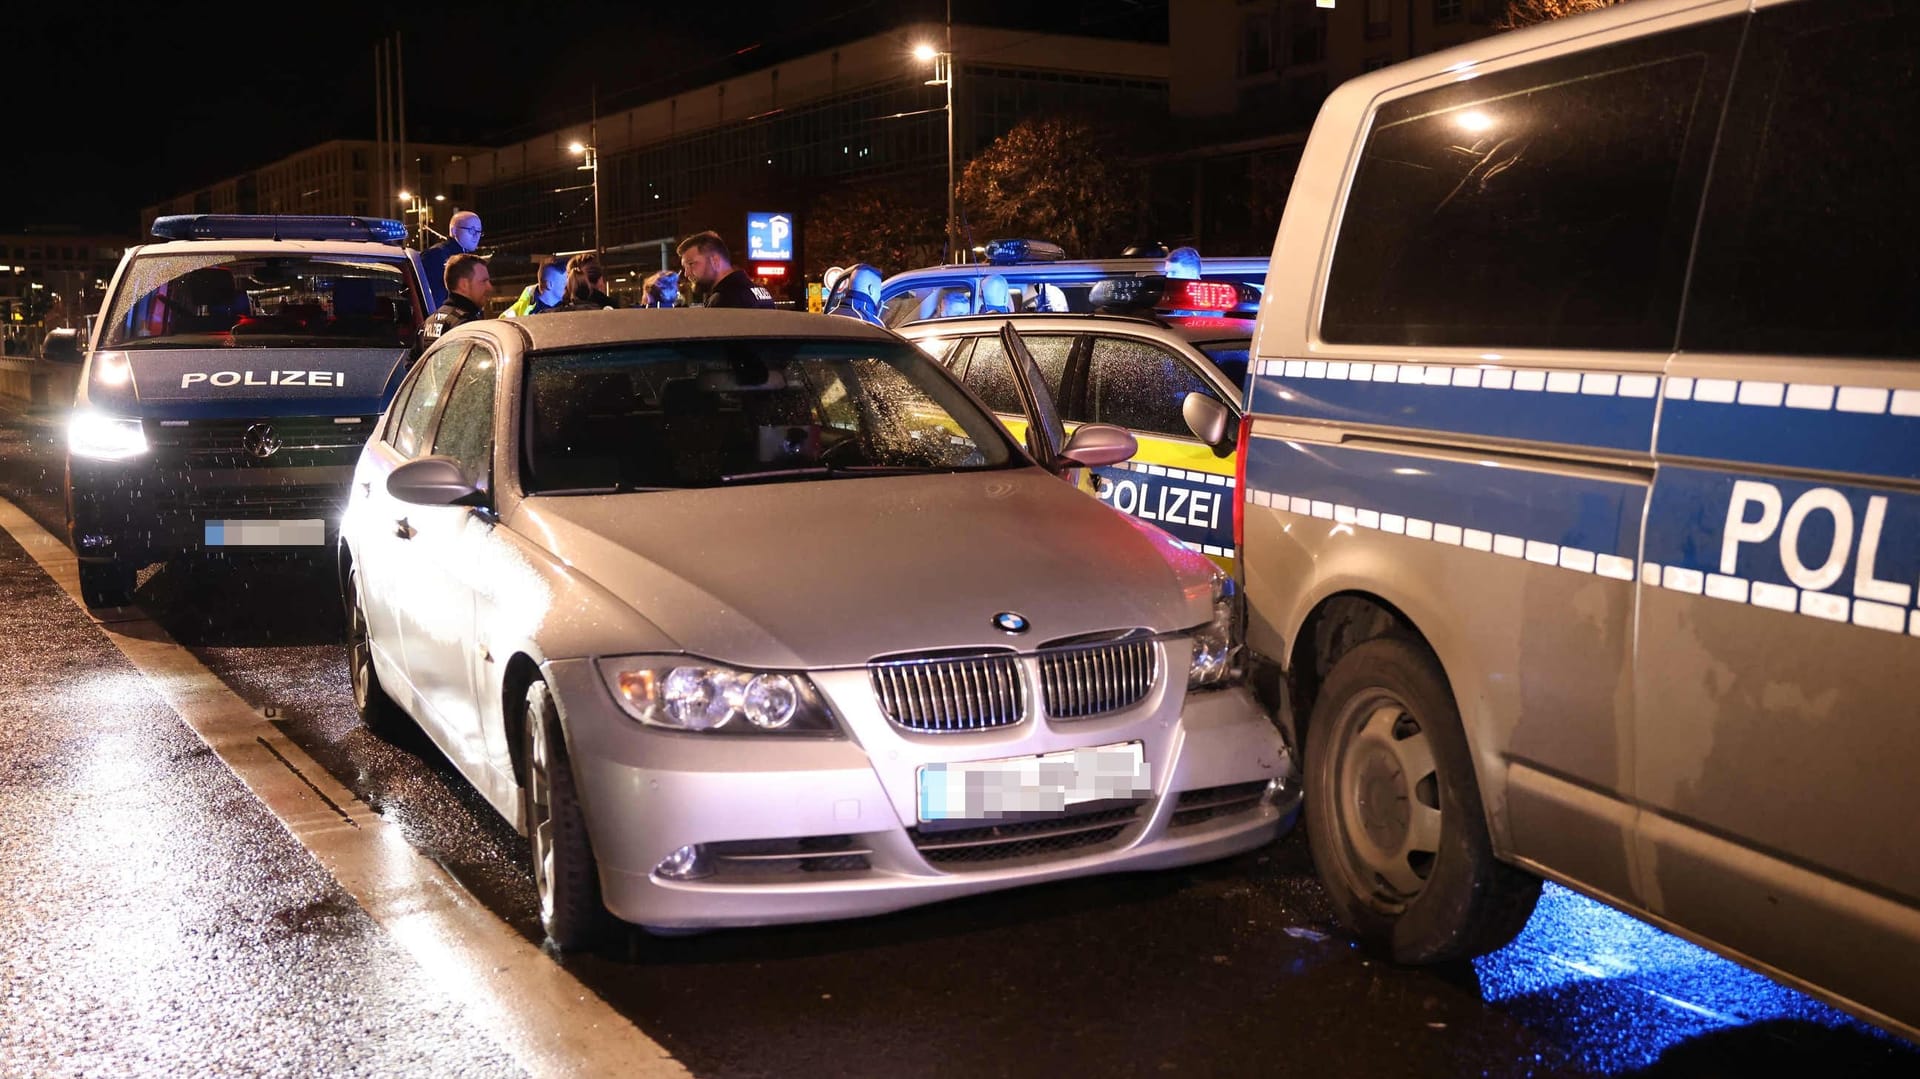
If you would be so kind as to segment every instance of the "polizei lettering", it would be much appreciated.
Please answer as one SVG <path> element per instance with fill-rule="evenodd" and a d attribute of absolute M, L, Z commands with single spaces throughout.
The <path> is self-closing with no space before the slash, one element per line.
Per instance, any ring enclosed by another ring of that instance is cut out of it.
<path fill-rule="evenodd" d="M 290 370 L 276 370 L 264 372 L 248 370 L 240 371 L 191 372 L 182 375 L 180 388 L 185 389 L 201 383 L 216 387 L 253 386 L 267 387 L 296 386 L 344 388 L 344 373 L 340 371 Z"/>
<path fill-rule="evenodd" d="M 1151 521 L 1181 524 L 1211 530 L 1218 527 L 1221 507 L 1221 498 L 1219 492 L 1193 490 L 1167 485 L 1151 485 L 1123 479 L 1109 481 L 1100 492 L 1099 497 L 1120 511 Z"/>
<path fill-rule="evenodd" d="M 1911 605 L 1916 591 L 1910 579 L 1886 579 L 1882 574 L 1889 497 L 1877 494 L 1866 497 L 1862 508 L 1834 487 L 1813 487 L 1788 502 L 1779 487 L 1769 483 L 1743 479 L 1734 483 L 1722 532 L 1719 571 L 1730 576 L 1738 570 L 1741 545 L 1777 543 L 1780 568 L 1795 587 L 1809 591 L 1824 591 L 1841 582 L 1850 559 L 1853 565 L 1850 586 L 1854 597 L 1902 607 Z"/>

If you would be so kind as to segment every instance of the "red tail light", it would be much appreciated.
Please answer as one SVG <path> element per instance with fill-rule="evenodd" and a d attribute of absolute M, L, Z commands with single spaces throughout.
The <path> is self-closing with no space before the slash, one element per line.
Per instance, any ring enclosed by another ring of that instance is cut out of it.
<path fill-rule="evenodd" d="M 1248 500 L 1246 483 L 1249 451 L 1250 433 L 1253 417 L 1249 414 L 1242 417 L 1238 430 L 1235 466 L 1235 495 L 1233 515 L 1233 535 L 1236 560 L 1244 560 L 1244 530 L 1245 506 Z"/>
<path fill-rule="evenodd" d="M 1232 283 L 1186 280 L 1168 281 L 1168 290 L 1159 303 L 1159 307 L 1180 310 L 1206 310 L 1223 311 L 1233 309 L 1239 302 L 1238 292 Z"/>

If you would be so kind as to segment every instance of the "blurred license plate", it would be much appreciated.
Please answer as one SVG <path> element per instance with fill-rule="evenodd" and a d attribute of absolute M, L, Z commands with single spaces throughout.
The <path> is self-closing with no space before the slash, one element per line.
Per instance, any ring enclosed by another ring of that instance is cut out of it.
<path fill-rule="evenodd" d="M 324 519 L 274 521 L 252 520 L 213 520 L 205 522 L 205 546 L 320 546 L 326 543 L 326 528 Z"/>
<path fill-rule="evenodd" d="M 1060 812 L 1083 803 L 1145 798 L 1151 791 L 1150 773 L 1141 742 L 1129 742 L 1012 759 L 932 764 L 919 768 L 919 819 L 925 821 L 994 819 Z"/>

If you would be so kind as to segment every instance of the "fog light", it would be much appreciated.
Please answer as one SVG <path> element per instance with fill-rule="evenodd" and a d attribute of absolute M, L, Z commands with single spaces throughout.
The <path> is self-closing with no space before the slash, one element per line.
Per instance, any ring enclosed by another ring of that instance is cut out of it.
<path fill-rule="evenodd" d="M 686 845 L 672 852 L 655 867 L 654 874 L 672 880 L 689 880 L 710 875 L 711 869 L 706 859 L 703 845 Z"/>
<path fill-rule="evenodd" d="M 1271 805 L 1279 803 L 1288 794 L 1288 782 L 1285 776 L 1271 779 L 1267 785 L 1263 800 L 1266 804 Z"/>

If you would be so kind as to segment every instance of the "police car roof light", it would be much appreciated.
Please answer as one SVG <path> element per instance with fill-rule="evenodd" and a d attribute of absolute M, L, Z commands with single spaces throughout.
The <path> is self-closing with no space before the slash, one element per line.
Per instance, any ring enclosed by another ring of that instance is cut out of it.
<path fill-rule="evenodd" d="M 198 214 L 161 216 L 155 219 L 151 231 L 155 237 L 166 240 L 205 240 L 250 239 L 376 242 L 391 244 L 403 244 L 407 237 L 406 225 L 396 220 L 347 216 Z"/>
<path fill-rule="evenodd" d="M 1191 280 L 1169 280 L 1167 288 L 1158 303 L 1159 307 L 1183 310 L 1206 311 L 1225 311 L 1233 309 L 1241 302 L 1238 289 L 1230 282 Z"/>
<path fill-rule="evenodd" d="M 991 239 L 986 246 L 986 262 L 996 265 L 1009 265 L 1030 262 L 1048 262 L 1065 260 L 1065 250 L 1055 244 L 1042 241 L 1023 239 Z"/>

